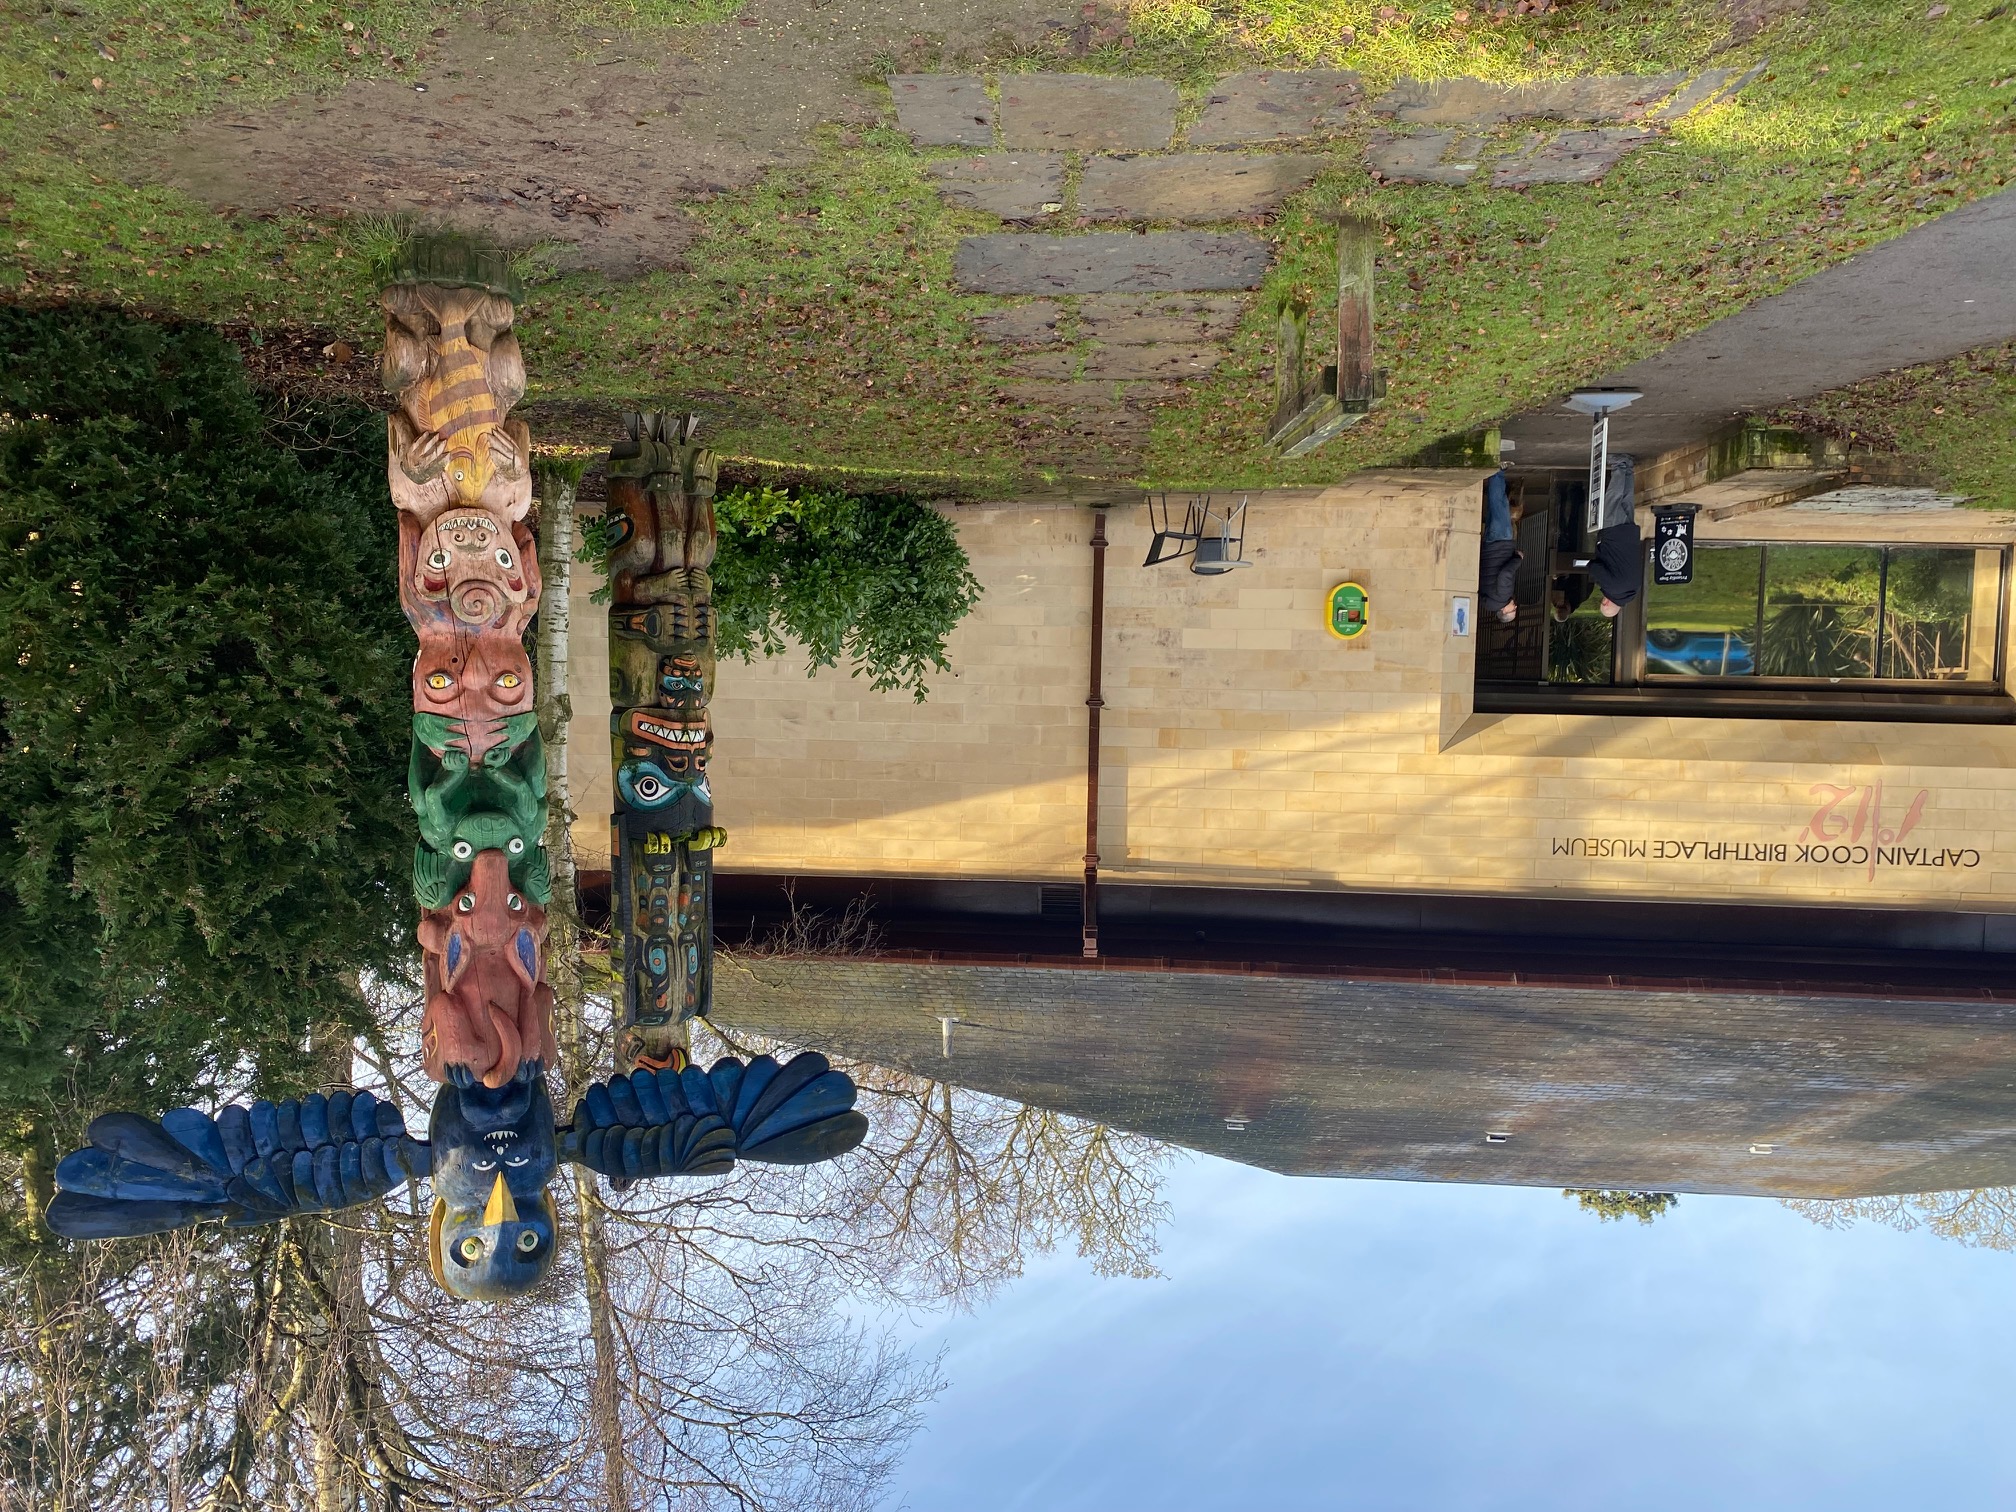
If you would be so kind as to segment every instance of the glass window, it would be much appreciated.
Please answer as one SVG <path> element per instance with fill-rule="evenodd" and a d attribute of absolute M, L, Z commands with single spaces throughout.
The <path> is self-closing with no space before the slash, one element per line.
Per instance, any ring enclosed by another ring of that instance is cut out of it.
<path fill-rule="evenodd" d="M 1609 685 L 1612 681 L 1615 621 L 1599 613 L 1600 595 L 1592 592 L 1564 618 L 1550 625 L 1547 641 L 1548 681 L 1555 684 Z"/>
<path fill-rule="evenodd" d="M 1773 545 L 1765 549 L 1762 631 L 1758 673 L 1771 678 L 1825 679 L 1868 678 L 1876 676 L 1878 606 L 1883 590 L 1884 551 L 1877 547 Z"/>
<path fill-rule="evenodd" d="M 1697 542 L 1692 583 L 1682 587 L 1662 587 L 1648 580 L 1645 671 L 1648 675 L 1730 677 L 1755 675 L 1759 599 L 1764 548 L 1754 545 L 1729 546 Z"/>
<path fill-rule="evenodd" d="M 1758 678 L 1803 681 L 1886 680 L 1912 682 L 1991 681 L 1995 673 L 1995 639 L 2002 582 L 2001 551 L 1969 547 L 1698 543 L 1692 584 L 1672 587 L 1648 586 L 1645 673 L 1654 677 Z"/>
<path fill-rule="evenodd" d="M 1918 680 L 1962 680 L 1969 677 L 1970 624 L 1974 613 L 1975 550 L 1968 548 L 1894 548 L 1890 551 L 1883 629 L 1882 678 Z"/>

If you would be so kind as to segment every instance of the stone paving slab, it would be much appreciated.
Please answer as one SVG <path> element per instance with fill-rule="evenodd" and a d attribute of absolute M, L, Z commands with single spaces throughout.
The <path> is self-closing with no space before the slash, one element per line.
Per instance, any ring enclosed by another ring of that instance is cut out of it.
<path fill-rule="evenodd" d="M 1180 380 L 1203 375 L 1225 356 L 1221 348 L 1193 343 L 1156 343 L 1038 352 L 1013 359 L 1010 370 L 1022 377 L 1073 380 Z"/>
<path fill-rule="evenodd" d="M 1007 343 L 1047 344 L 1059 340 L 1058 325 L 1062 307 L 1051 301 L 1038 300 L 976 315 L 971 320 L 976 333 L 987 339 Z"/>
<path fill-rule="evenodd" d="M 1595 76 L 1507 85 L 1467 77 L 1426 82 L 1404 79 L 1371 106 L 1373 112 L 1406 124 L 1486 126 L 1531 119 L 1621 123 L 1641 118 L 1649 108 L 1673 94 L 1686 78 L 1684 71 L 1656 76 Z"/>
<path fill-rule="evenodd" d="M 1484 140 L 1451 129 L 1410 133 L 1376 132 L 1366 148 L 1367 167 L 1389 181 L 1457 185 L 1468 182 L 1479 166 L 1478 154 Z"/>
<path fill-rule="evenodd" d="M 1273 255 L 1267 242 L 1249 235 L 1190 232 L 1159 232 L 1150 234 L 1096 233 L 1068 236 L 1004 233 L 964 238 L 955 254 L 954 279 L 966 291 L 998 294 L 1053 294 L 1178 291 L 1217 291 L 1258 287 Z"/>
<path fill-rule="evenodd" d="M 1497 161 L 1492 168 L 1492 187 L 1521 187 L 1537 184 L 1591 183 L 1606 174 L 1626 153 L 1653 135 L 1646 130 L 1624 127 L 1602 127 L 1533 138 L 1525 150 Z"/>
<path fill-rule="evenodd" d="M 969 158 L 927 164 L 927 174 L 937 182 L 941 196 L 951 203 L 988 212 L 1004 219 L 1035 219 L 1062 209 L 1065 164 L 1063 154 L 1055 152 L 995 152 Z"/>
<path fill-rule="evenodd" d="M 1206 222 L 1255 217 L 1276 209 L 1284 198 L 1309 184 L 1328 161 L 1312 155 L 1213 153 L 1130 159 L 1098 157 L 1087 166 L 1079 188 L 1078 213 L 1095 220 L 1127 219 Z"/>
<path fill-rule="evenodd" d="M 1005 146 L 1024 149 L 1113 150 L 1153 150 L 1166 147 L 1173 134 L 1177 97 L 1174 87 L 1165 80 L 1070 74 L 1012 74 L 1000 78 L 1000 118 Z"/>
<path fill-rule="evenodd" d="M 1346 129 L 1351 110 L 1363 100 L 1359 76 L 1352 72 L 1323 70 L 1301 71 L 1262 70 L 1234 74 L 1214 86 L 1201 116 L 1187 133 L 1191 146 L 1213 146 L 1301 139 Z"/>
<path fill-rule="evenodd" d="M 1236 295 L 1140 295 L 1108 294 L 1084 297 L 1077 305 L 1080 333 L 1109 346 L 1169 342 L 1195 343 L 1226 340 L 1237 330 L 1246 301 Z"/>
<path fill-rule="evenodd" d="M 895 100 L 900 126 L 918 145 L 989 146 L 993 145 L 993 105 L 987 96 L 984 81 L 976 76 L 941 74 L 890 75 L 886 81 Z"/>

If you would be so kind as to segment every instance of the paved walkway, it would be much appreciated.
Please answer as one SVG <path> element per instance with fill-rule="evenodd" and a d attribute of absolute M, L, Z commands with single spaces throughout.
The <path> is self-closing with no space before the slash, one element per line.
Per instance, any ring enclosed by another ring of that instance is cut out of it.
<path fill-rule="evenodd" d="M 1075 473 L 1128 472 L 1159 406 L 1181 396 L 1177 384 L 1212 370 L 1239 320 L 1240 294 L 1262 284 L 1273 254 L 1266 239 L 1232 227 L 1263 221 L 1337 159 L 1326 140 L 1359 127 L 1382 122 L 1362 151 L 1375 176 L 1399 182 L 1462 185 L 1479 175 L 1494 189 L 1595 181 L 1670 121 L 1736 92 L 1752 76 L 1720 68 L 1695 75 L 1597 76 L 1513 86 L 1467 78 L 1401 82 L 1370 99 L 1356 73 L 1328 70 L 1254 70 L 1220 79 L 1186 129 L 1175 89 L 1161 78 L 1065 74 L 964 74 L 897 74 L 887 79 L 901 125 L 920 146 L 980 149 L 969 156 L 937 158 L 926 168 L 946 201 L 998 217 L 1010 230 L 966 238 L 954 264 L 957 283 L 972 292 L 1039 302 L 975 317 L 975 331 L 994 340 L 1046 348 L 1017 358 L 1001 396 L 1026 405 L 1056 441 L 1053 464 Z M 1125 297 L 1227 295 L 1193 308 Z M 1159 228 L 1217 226 L 1214 233 Z"/>
<path fill-rule="evenodd" d="M 1652 358 L 1592 378 L 1589 387 L 1640 388 L 1646 396 L 1612 421 L 1612 447 L 1646 457 L 1706 440 L 1739 415 L 1804 399 L 1887 371 L 1945 358 L 2016 336 L 2016 188 L 1974 202 L 1834 266 L 1669 346 Z M 1501 428 L 1521 465 L 1571 465 L 1586 461 L 1589 423 L 1581 416 L 1551 407 L 1519 416 Z"/>

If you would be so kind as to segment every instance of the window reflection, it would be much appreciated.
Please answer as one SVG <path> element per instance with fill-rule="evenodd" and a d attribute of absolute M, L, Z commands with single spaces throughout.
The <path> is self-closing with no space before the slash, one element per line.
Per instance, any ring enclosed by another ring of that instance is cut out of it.
<path fill-rule="evenodd" d="M 2002 576 L 1999 552 L 1967 547 L 1698 543 L 1692 584 L 1648 587 L 1644 671 L 1648 677 L 1735 678 L 1799 681 L 1887 680 L 1913 682 L 1988 680 L 1993 676 L 1995 604 Z"/>
<path fill-rule="evenodd" d="M 1764 550 L 1762 629 L 1757 671 L 1767 677 L 1822 679 L 1867 678 L 1876 675 L 1877 609 L 1882 593 L 1883 549 L 1857 546 L 1772 546 Z"/>
<path fill-rule="evenodd" d="M 1692 583 L 1681 587 L 1648 586 L 1645 671 L 1648 675 L 1729 677 L 1755 674 L 1759 599 L 1764 549 L 1759 545 L 1727 546 L 1697 543 Z"/>
<path fill-rule="evenodd" d="M 1898 548 L 1891 550 L 1886 582 L 1881 677 L 1917 680 L 1961 680 L 1969 675 L 1970 624 L 1975 602 L 1974 576 L 1976 551 L 1966 548 Z"/>

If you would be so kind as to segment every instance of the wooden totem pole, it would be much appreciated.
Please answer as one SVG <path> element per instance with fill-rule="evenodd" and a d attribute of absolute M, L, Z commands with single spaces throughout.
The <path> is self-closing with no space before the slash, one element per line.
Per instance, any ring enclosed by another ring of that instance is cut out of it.
<path fill-rule="evenodd" d="M 457 237 L 411 242 L 380 295 L 387 326 L 383 376 L 399 402 L 388 423 L 390 492 L 399 512 L 398 594 L 417 636 L 408 788 L 421 833 L 413 865 L 424 973 L 423 1066 L 438 1084 L 424 1141 L 409 1135 L 400 1108 L 363 1091 L 146 1115 L 107 1112 L 57 1167 L 48 1227 L 73 1240 L 128 1237 L 201 1224 L 260 1225 L 377 1202 L 408 1181 L 431 1181 L 430 1264 L 437 1282 L 461 1299 L 501 1300 L 534 1290 L 552 1267 L 560 1235 L 551 1182 L 562 1163 L 620 1182 L 719 1175 L 740 1160 L 799 1166 L 835 1158 L 858 1146 L 867 1130 L 852 1080 L 816 1053 L 686 1065 L 684 1020 L 708 1009 L 711 939 L 708 850 L 717 843 L 705 777 L 713 651 L 709 569 L 714 549 L 712 457 L 657 416 L 635 417 L 611 467 L 617 607 L 611 615 L 618 797 L 617 909 L 625 943 L 626 985 L 617 1053 L 626 1073 L 580 1087 L 570 1121 L 559 1124 L 543 1071 L 556 1056 L 547 968 L 547 775 L 524 636 L 542 592 L 532 532 L 529 433 L 508 414 L 525 389 L 524 367 L 513 330 L 515 287 L 501 255 Z"/>
<path fill-rule="evenodd" d="M 508 414 L 525 389 L 525 365 L 513 333 L 515 286 L 499 254 L 458 237 L 414 241 L 380 298 L 387 326 L 382 375 L 398 404 L 388 419 L 388 482 L 400 523 L 399 591 L 419 643 L 411 684 L 415 716 L 407 782 L 420 833 L 413 864 L 425 993 L 421 1049 L 426 1073 L 462 1094 L 451 1099 L 471 1150 L 485 1150 L 486 1110 L 514 1126 L 543 1098 L 542 1068 L 556 1056 L 545 954 L 550 883 L 543 843 L 548 808 L 545 763 L 524 636 L 542 591 L 534 539 L 526 521 L 532 498 L 530 433 Z M 541 1190 L 523 1192 L 532 1215 L 521 1219 L 510 1184 L 495 1161 L 455 1183 L 446 1163 L 436 1169 L 432 1256 L 437 1275 L 452 1289 L 475 1296 L 507 1278 L 496 1268 L 542 1272 L 552 1259 L 551 1202 Z M 482 1260 L 444 1274 L 444 1244 L 461 1260 Z"/>
<path fill-rule="evenodd" d="M 612 448 L 608 465 L 608 568 L 612 592 L 609 630 L 615 811 L 612 820 L 612 910 L 623 963 L 623 998 L 616 1043 L 617 1070 L 666 1067 L 683 1054 L 690 1019 L 710 1011 L 712 974 L 711 852 L 726 836 L 714 826 L 707 768 L 712 736 L 708 707 L 716 674 L 710 572 L 716 546 L 714 455 L 692 442 L 698 419 L 651 413 L 626 416 L 627 439 Z"/>

